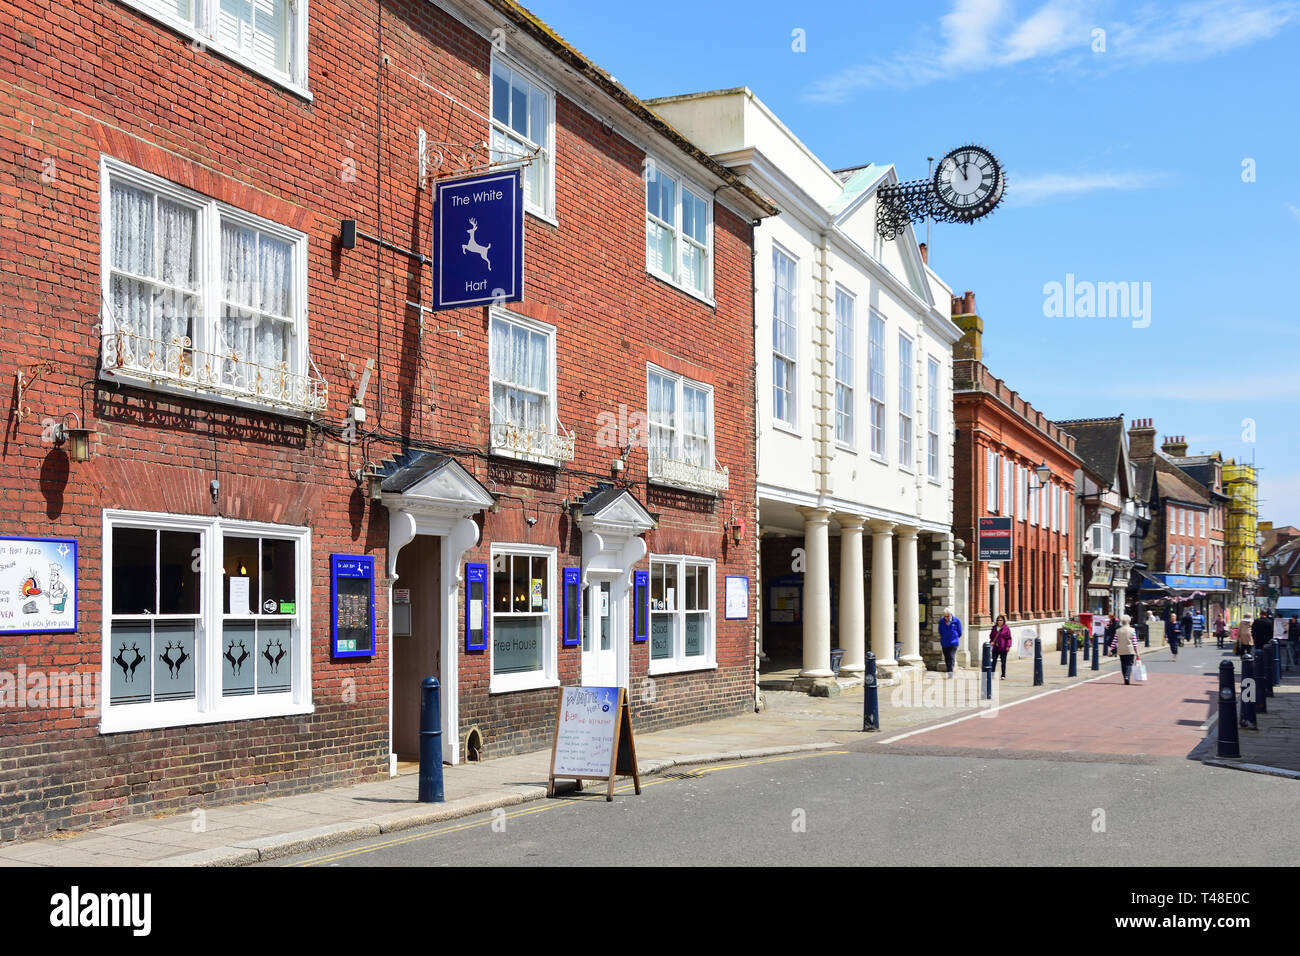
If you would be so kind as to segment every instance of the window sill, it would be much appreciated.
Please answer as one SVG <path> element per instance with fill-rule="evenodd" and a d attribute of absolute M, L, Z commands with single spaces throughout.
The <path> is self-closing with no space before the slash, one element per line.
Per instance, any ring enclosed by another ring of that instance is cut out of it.
<path fill-rule="evenodd" d="M 648 672 L 651 676 L 713 670 L 717 669 L 716 661 L 706 660 L 678 662 L 674 661 L 660 661 L 650 660 Z"/>
<path fill-rule="evenodd" d="M 711 308 L 716 308 L 716 302 L 713 297 L 680 283 L 669 275 L 652 270 L 647 265 L 646 274 L 702 302 Z"/>
<path fill-rule="evenodd" d="M 310 714 L 314 712 L 314 704 L 292 704 L 292 694 L 266 696 L 280 696 L 289 700 L 269 700 L 264 703 L 247 704 L 215 712 L 197 712 L 193 710 L 181 710 L 163 711 L 160 717 L 157 705 L 122 705 L 106 707 L 100 721 L 98 732 L 102 735 L 177 727 Z"/>
<path fill-rule="evenodd" d="M 857 456 L 859 450 L 853 445 L 837 440 L 836 439 L 835 446 L 838 450 Z"/>
<path fill-rule="evenodd" d="M 551 468 L 559 468 L 565 463 L 563 459 L 543 455 L 520 452 L 501 446 L 491 446 L 490 455 L 494 457 Z"/>
<path fill-rule="evenodd" d="M 525 213 L 550 226 L 558 229 L 559 225 L 558 220 L 553 213 L 547 213 L 525 206 Z"/>
<path fill-rule="evenodd" d="M 493 675 L 490 679 L 489 694 L 493 695 L 534 690 L 556 688 L 560 686 L 559 679 L 531 674 L 522 675 Z"/>
<path fill-rule="evenodd" d="M 776 430 L 801 439 L 803 436 L 796 426 L 774 419 L 772 422 L 772 428 Z"/>
<path fill-rule="evenodd" d="M 207 50 L 250 71 L 310 103 L 315 99 L 307 86 L 283 74 L 278 73 L 236 51 L 226 48 L 210 37 L 197 31 L 191 23 L 168 17 L 136 0 L 120 0 L 123 4 L 188 39 L 196 50 Z"/>
<path fill-rule="evenodd" d="M 874 462 L 880 465 L 888 467 L 890 463 L 888 459 L 878 454 L 872 453 L 869 457 Z"/>

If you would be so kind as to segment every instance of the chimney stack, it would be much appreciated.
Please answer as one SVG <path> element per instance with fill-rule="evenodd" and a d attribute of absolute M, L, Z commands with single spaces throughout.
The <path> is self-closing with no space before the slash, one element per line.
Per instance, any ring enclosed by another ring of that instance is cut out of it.
<path fill-rule="evenodd" d="M 963 297 L 952 296 L 952 321 L 964 332 L 963 337 L 953 346 L 953 356 L 954 360 L 969 359 L 982 362 L 982 339 L 983 325 L 982 320 L 976 312 L 974 291 L 966 291 Z"/>
<path fill-rule="evenodd" d="M 1161 449 L 1165 454 L 1173 458 L 1182 458 L 1186 456 L 1188 446 L 1184 436 L 1166 436 L 1165 441 Z"/>
<path fill-rule="evenodd" d="M 1129 446 L 1130 458 L 1134 460 L 1144 460 L 1153 456 L 1155 432 L 1152 418 L 1143 419 L 1134 419 L 1129 430 Z"/>

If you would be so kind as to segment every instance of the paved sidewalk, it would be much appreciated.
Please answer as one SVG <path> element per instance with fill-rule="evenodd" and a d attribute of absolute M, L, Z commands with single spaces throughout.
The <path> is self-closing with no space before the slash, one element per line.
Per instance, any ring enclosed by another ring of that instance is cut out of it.
<path fill-rule="evenodd" d="M 1239 729 L 1240 758 L 1222 759 L 1217 758 L 1217 734 L 1211 734 L 1194 754 L 1207 764 L 1249 771 L 1300 778 L 1300 673 L 1294 668 L 1283 673 L 1283 684 L 1274 687 L 1275 695 L 1267 700 L 1268 711 L 1257 715 L 1257 730 Z M 1235 663 L 1239 673 L 1240 663 L 1238 658 Z"/>
<path fill-rule="evenodd" d="M 237 866 L 280 858 L 301 852 L 545 798 L 550 749 L 444 768 L 445 804 L 418 804 L 418 775 L 409 773 L 381 781 L 232 805 L 205 807 L 163 817 L 141 817 L 91 830 L 0 847 L 0 866 Z M 862 741 L 863 688 L 855 686 L 827 700 L 789 692 L 764 691 L 764 711 L 636 736 L 640 770 L 646 776 L 679 765 L 845 746 Z M 950 679 L 943 673 L 927 672 L 922 678 L 879 689 L 881 724 L 885 735 L 939 721 L 978 709 L 979 671 L 963 670 Z M 1044 658 L 1045 687 L 1032 687 L 1032 660 L 1009 661 L 1007 680 L 996 680 L 1000 704 L 1099 676 L 1080 657 L 1078 678 L 1068 679 L 1056 653 Z M 1117 658 L 1106 658 L 1100 674 L 1117 667 Z"/>

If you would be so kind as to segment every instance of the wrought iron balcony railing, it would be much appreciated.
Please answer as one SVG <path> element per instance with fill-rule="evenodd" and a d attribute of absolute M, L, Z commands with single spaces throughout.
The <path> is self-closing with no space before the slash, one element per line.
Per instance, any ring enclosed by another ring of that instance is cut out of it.
<path fill-rule="evenodd" d="M 560 432 L 551 432 L 538 429 L 526 430 L 512 423 L 495 422 L 490 425 L 491 444 L 493 453 L 506 453 L 526 459 L 538 459 L 555 463 L 573 461 L 575 452 L 575 436 L 557 422 Z"/>
<path fill-rule="evenodd" d="M 264 366 L 248 360 L 236 349 L 209 352 L 195 348 L 188 337 L 174 336 L 169 342 L 145 337 L 123 325 L 102 333 L 102 357 L 104 374 L 189 388 L 198 393 L 211 393 L 293 411 L 313 413 L 323 412 L 328 404 L 328 383 L 317 374 L 302 374 L 291 371 L 286 362 L 275 366 Z"/>
<path fill-rule="evenodd" d="M 694 491 L 715 494 L 726 491 L 729 486 L 729 473 L 727 468 L 710 467 L 659 455 L 651 454 L 648 461 L 648 475 L 652 482 L 684 488 Z"/>

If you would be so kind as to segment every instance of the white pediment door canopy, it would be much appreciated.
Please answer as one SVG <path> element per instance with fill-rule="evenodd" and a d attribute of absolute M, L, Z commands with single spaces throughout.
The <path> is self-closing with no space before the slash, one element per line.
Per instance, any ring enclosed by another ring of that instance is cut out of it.
<path fill-rule="evenodd" d="M 602 483 L 586 495 L 575 508 L 577 525 L 583 534 L 581 571 L 583 586 L 588 585 L 590 571 L 612 572 L 619 575 L 620 586 L 627 586 L 627 577 L 631 570 L 646 554 L 646 544 L 641 535 L 657 526 L 656 520 L 629 490 Z"/>
<path fill-rule="evenodd" d="M 440 453 L 407 451 L 385 465 L 385 475 L 381 488 L 383 504 L 389 509 L 388 577 L 395 578 L 397 555 L 401 548 L 418 534 L 439 535 L 447 537 L 445 558 L 456 568 L 465 551 L 479 540 L 478 526 L 471 516 L 492 506 L 495 500 L 492 494 L 454 458 Z"/>

